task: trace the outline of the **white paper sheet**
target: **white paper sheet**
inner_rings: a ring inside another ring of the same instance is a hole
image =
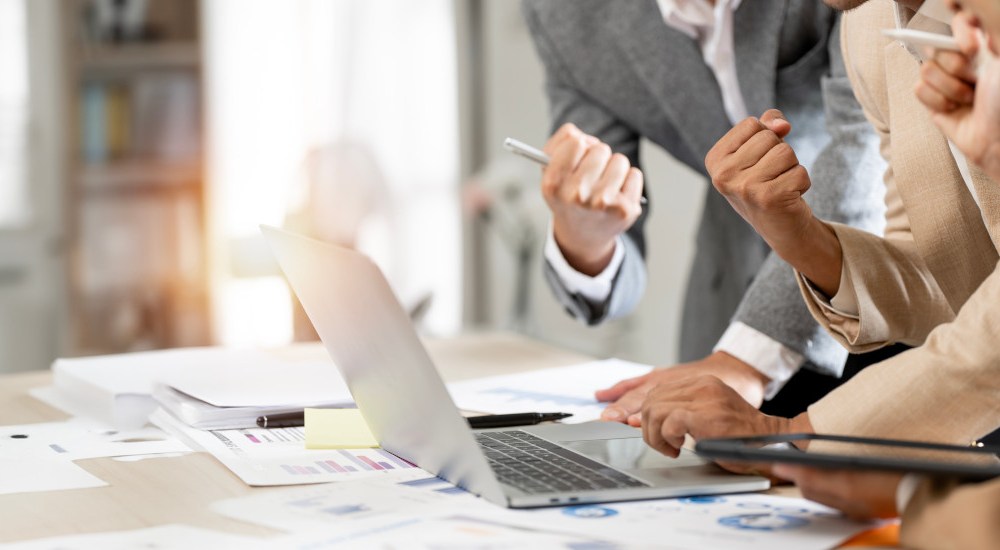
[[[608,537],[618,542],[640,545],[656,545],[667,541],[672,548],[696,550],[707,548],[723,548],[734,550],[766,548],[770,550],[801,550],[833,548],[851,536],[873,526],[846,519],[830,508],[802,499],[750,494],[744,494],[574,506],[524,511],[509,510],[491,514],[485,517],[510,525],[518,525],[576,534]]]
[[[61,459],[27,458],[17,458],[0,456],[0,494],[8,494],[76,489],[108,486],[108,484],[70,461]]]
[[[194,548],[230,548],[242,550],[253,550],[277,547],[270,544],[268,539],[251,538],[205,529],[181,525],[164,525],[150,528],[126,531],[61,536],[9,544],[3,547],[7,550],[131,550],[137,549],[154,550],[186,550]]]
[[[77,460],[94,458],[167,453],[190,452],[190,448],[182,442],[159,429],[150,427],[133,430],[120,431],[90,420],[78,418],[60,422],[7,426],[0,426],[0,457],[29,459],[34,457],[68,460]]]
[[[625,547],[664,547],[695,550],[706,548],[796,550],[827,549],[872,526],[847,520],[829,508],[804,500],[763,495],[734,495],[669,499],[596,505],[586,505],[528,510],[510,510],[488,503],[437,478],[418,477],[404,481],[384,479],[352,481],[303,489],[267,493],[217,502],[212,508],[229,517],[291,532],[309,532],[322,525],[338,535],[327,540],[330,546],[346,541],[357,541],[360,536],[392,536],[434,521],[476,522],[541,533],[580,537],[593,543],[608,542]]]
[[[385,475],[391,476],[410,470],[416,470],[415,466],[381,449],[308,450],[304,446],[304,430],[300,428],[254,429],[206,431],[191,428],[178,421],[163,410],[158,410],[150,419],[154,424],[179,437],[190,445],[209,452],[246,483],[252,486],[296,485],[328,482],[354,478]]]
[[[599,419],[606,404],[597,402],[593,395],[596,390],[606,388],[624,379],[642,375],[653,367],[616,359],[609,359],[576,365],[480,379],[449,384],[448,388],[458,408],[495,414],[525,412],[565,412],[574,414],[562,422],[576,423]]]
[[[320,550],[326,548],[387,548],[440,550],[450,548],[495,550],[537,548],[553,548],[603,550],[621,549],[626,547],[579,536],[517,528],[486,522],[477,519],[455,516],[444,518],[411,517],[378,521],[369,521],[351,526],[343,532],[332,532],[328,529],[314,529],[309,533],[275,539],[274,543],[281,548],[311,550]]]
[[[331,360],[289,362],[279,355],[254,350],[207,354],[203,351],[193,352],[178,358],[184,367],[171,370],[162,376],[160,382],[217,407],[271,407],[344,404],[353,403],[353,399],[337,368]]]
[[[325,525],[339,531],[342,526],[368,520],[376,520],[380,524],[414,516],[425,518],[442,517],[465,511],[478,509],[487,513],[493,507],[489,503],[421,470],[414,469],[390,478],[355,480],[280,491],[270,491],[258,494],[219,501],[212,505],[213,510],[232,518],[290,532],[297,532]]]

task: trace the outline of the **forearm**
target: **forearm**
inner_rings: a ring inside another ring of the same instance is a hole
[[[800,233],[767,240],[776,253],[796,270],[801,273],[819,289],[828,296],[834,296],[839,288],[843,262],[843,253],[840,242],[835,231],[828,225],[813,216]]]

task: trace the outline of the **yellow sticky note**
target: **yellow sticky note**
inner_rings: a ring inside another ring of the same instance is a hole
[[[358,409],[307,409],[305,411],[305,433],[307,449],[329,449],[374,448],[379,446]]]

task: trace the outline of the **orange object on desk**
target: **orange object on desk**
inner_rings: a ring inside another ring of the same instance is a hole
[[[899,545],[899,523],[895,522],[884,525],[880,527],[859,533],[844,543],[838,548],[865,547],[890,547]]]

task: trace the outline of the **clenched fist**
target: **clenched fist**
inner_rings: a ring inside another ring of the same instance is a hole
[[[776,253],[805,275],[824,292],[834,295],[839,287],[842,253],[836,235],[830,227],[815,218],[803,195],[811,186],[809,175],[799,162],[793,148],[783,139],[792,129],[779,110],[769,110],[758,119],[751,117],[739,123],[717,142],[705,157],[706,167],[715,187],[744,219],[760,234]]]
[[[631,166],[628,158],[621,154],[613,154],[609,146],[584,133],[572,124],[565,124],[546,143],[544,150],[551,158],[543,173],[542,193],[553,215],[554,237],[568,263],[579,272],[592,276],[599,274],[609,264],[614,253],[615,239],[632,225],[641,213],[641,201],[643,182],[642,172]]]

